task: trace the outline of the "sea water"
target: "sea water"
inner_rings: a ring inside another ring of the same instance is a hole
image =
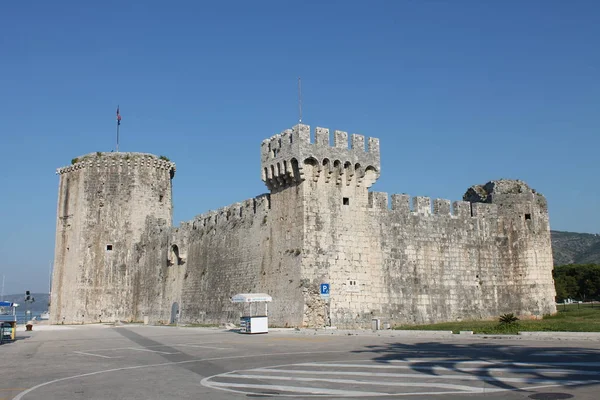
[[[31,314],[27,314],[26,311],[18,311],[16,312],[17,318],[17,324],[25,324],[29,321],[33,319],[35,317],[36,320],[40,320],[40,317],[41,313],[39,312],[31,312]]]

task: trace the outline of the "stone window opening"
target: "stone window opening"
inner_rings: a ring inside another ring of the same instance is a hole
[[[106,246],[106,250],[108,251],[112,251],[113,249],[113,245],[111,244],[107,244]]]
[[[343,205],[347,206],[351,203],[350,202],[348,197],[343,197]]]
[[[530,213],[526,213],[525,216],[525,220],[531,220],[531,215]]]
[[[178,246],[174,244],[174,245],[171,246],[171,250],[170,255],[168,259],[168,264],[169,266],[176,265],[181,265],[185,262],[183,262],[183,258],[180,256]]]
[[[359,283],[357,280],[353,279],[349,279],[347,282],[347,285],[345,290],[348,292],[353,292],[355,293],[360,292],[360,288]]]

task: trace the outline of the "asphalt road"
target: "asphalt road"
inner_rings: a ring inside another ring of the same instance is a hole
[[[371,398],[436,399],[533,399],[546,400],[576,398],[598,400],[600,388],[600,341],[487,339],[461,336],[446,338],[396,335],[388,331],[377,335],[367,332],[350,335],[340,333],[305,331],[284,331],[258,335],[246,335],[221,329],[132,326],[84,326],[69,329],[20,332],[18,341],[0,346],[1,364],[0,399],[61,399],[217,399],[280,398],[316,398],[339,399],[352,397]]]

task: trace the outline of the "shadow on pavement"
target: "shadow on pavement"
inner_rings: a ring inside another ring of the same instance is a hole
[[[480,380],[493,387],[508,390],[524,390],[493,375],[493,368],[509,368],[511,376],[522,377],[525,384],[532,384],[552,380],[560,387],[595,385],[600,384],[600,351],[593,349],[566,347],[538,347],[481,343],[453,344],[434,342],[411,344],[397,342],[392,344],[367,346],[364,350],[353,351],[353,353],[374,353],[373,361],[384,364],[390,364],[396,361],[410,361],[408,368],[421,374],[437,376],[441,366],[444,371],[474,377],[466,379]],[[558,377],[549,371],[557,369],[566,371]],[[468,364],[484,365],[480,367],[473,367]],[[568,381],[577,383],[559,384]],[[442,357],[444,361],[435,361]]]

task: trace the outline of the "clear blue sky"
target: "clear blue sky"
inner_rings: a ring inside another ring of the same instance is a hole
[[[600,2],[596,1],[327,1],[184,1],[111,1],[93,2],[59,1],[4,1],[0,7],[0,153],[4,167],[0,205],[0,274],[6,275],[6,293],[47,290],[49,264],[53,258],[58,178],[54,171],[80,154],[115,149],[115,107],[120,104],[122,117],[120,149],[166,155],[178,165],[174,181],[175,223],[267,191],[260,179],[260,142],[297,122],[297,76],[302,76],[305,123],[381,138],[382,176],[372,190],[459,200],[470,185],[500,178],[521,178],[548,197],[552,229],[596,233],[600,231],[599,137],[600,115]]]

